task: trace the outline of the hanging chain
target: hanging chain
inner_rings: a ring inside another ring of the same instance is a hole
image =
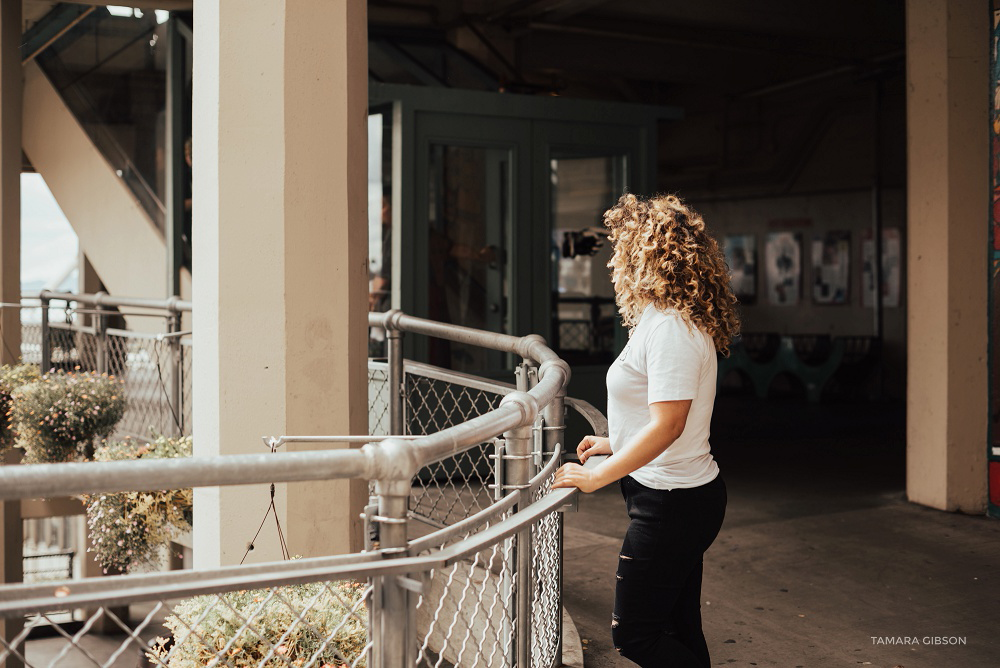
[[[249,553],[255,549],[255,543],[267,520],[269,515],[273,514],[281,551],[282,559],[289,560],[290,556],[284,534],[276,508],[275,501],[275,483],[270,483],[270,502],[260,525],[252,540],[247,544],[247,548],[240,562],[242,566]],[[276,454],[278,445],[275,441],[267,444],[272,454]]]

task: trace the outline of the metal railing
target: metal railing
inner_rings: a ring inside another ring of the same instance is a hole
[[[368,316],[372,325],[386,329],[388,358],[369,362],[369,436],[276,436],[269,439],[271,446],[292,442],[367,442],[362,448],[153,461],[103,462],[0,467],[0,500],[180,488],[355,478],[371,481],[372,498],[363,515],[372,544],[362,553],[205,570],[141,574],[38,585],[0,586],[0,618],[24,627],[0,640],[0,661],[59,666],[59,660],[74,656],[79,665],[111,666],[127,651],[139,652],[150,665],[305,666],[470,666],[549,667],[561,664],[562,616],[562,513],[576,491],[549,489],[563,449],[565,407],[581,411],[597,433],[606,433],[606,421],[593,407],[564,397],[570,369],[537,336],[515,337],[433,322],[392,311]],[[516,355],[521,359],[512,385],[402,360],[402,337],[407,334],[439,337]],[[62,640],[61,646],[33,656],[32,631],[50,625]],[[102,622],[119,634],[102,644],[92,642],[92,631]],[[82,610],[77,631],[64,629],[56,615]],[[173,643],[158,643],[154,637],[172,634]],[[130,605],[135,621],[121,607]]]
[[[106,293],[78,294],[43,291],[36,296],[22,298],[22,337],[21,350],[23,362],[38,364],[43,373],[53,369],[91,371],[113,375],[122,380],[128,400],[126,412],[113,437],[150,438],[151,431],[165,435],[190,435],[192,420],[192,350],[190,333],[182,330],[182,316],[192,310],[190,302],[174,298],[161,300],[112,297]],[[155,321],[151,332],[125,329],[125,317]],[[64,317],[53,319],[53,312]]]

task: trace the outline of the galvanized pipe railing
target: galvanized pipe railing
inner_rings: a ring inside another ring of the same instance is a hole
[[[279,458],[266,454],[177,459],[0,467],[0,500],[127,491],[358,478],[376,481],[377,514],[367,519],[379,526],[380,560],[330,561],[300,560],[273,573],[275,582],[306,581],[321,564],[328,578],[365,574],[375,585],[373,604],[375,647],[372,664],[379,667],[412,665],[414,657],[416,584],[398,576],[445,567],[511,536],[515,540],[514,576],[516,581],[514,646],[510,648],[511,665],[528,666],[531,658],[531,528],[538,519],[566,505],[576,490],[553,490],[536,502],[533,496],[544,476],[551,476],[563,446],[565,398],[569,367],[536,335],[521,337],[491,333],[417,318],[394,311],[369,314],[369,325],[384,327],[388,341],[390,437],[368,439],[358,436],[272,436],[268,442],[369,440],[361,449],[283,453]],[[521,356],[517,388],[501,388],[502,400],[494,410],[432,434],[405,439],[402,342],[406,332],[431,336]],[[452,527],[446,527],[408,545],[405,527],[411,480],[422,467],[460,453],[502,435],[496,468],[503,473],[499,502]],[[165,308],[162,300],[111,299],[104,295],[41,294],[45,307],[51,299],[64,299],[101,308],[107,306]],[[205,591],[185,584],[186,575],[169,573],[129,578],[139,586],[170,586],[181,592]],[[0,594],[0,612],[22,609],[17,602],[45,592],[25,587],[5,587]],[[239,572],[239,588],[248,587],[258,572],[237,569],[212,575],[213,586],[225,591]],[[442,545],[459,532],[490,526],[457,544],[418,556],[420,552]],[[168,299],[173,314],[191,309],[189,303]],[[542,472],[536,474],[535,463],[550,457]],[[75,586],[74,595],[87,599],[87,590]],[[515,512],[502,522],[497,519],[510,508]]]
[[[552,491],[525,511],[493,525],[462,542],[422,555],[386,559],[380,551],[226,567],[202,571],[175,571],[86,580],[73,583],[70,588],[56,583],[63,594],[53,601],[53,584],[22,584],[0,587],[0,615],[11,615],[104,603],[111,606],[166,591],[173,597],[183,597],[242,589],[287,585],[316,580],[318,574],[324,579],[348,579],[361,577],[398,575],[445,568],[473,554],[514,535],[535,523],[540,518],[565,506],[577,489],[560,489]],[[552,471],[547,469],[536,477],[536,486]],[[604,457],[595,457],[588,461],[588,467],[596,465]],[[520,500],[522,492],[515,492],[513,502]]]
[[[49,303],[53,301],[62,301],[78,303],[98,307],[110,307],[117,308],[126,307],[168,311],[173,313],[192,312],[192,303],[175,296],[162,299],[139,298],[129,297],[116,297],[103,292],[87,294],[66,293],[46,290],[42,290],[37,295],[24,295],[25,298],[38,298],[44,303]]]

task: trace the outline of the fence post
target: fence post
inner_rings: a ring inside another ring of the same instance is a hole
[[[177,437],[184,436],[184,419],[181,398],[182,369],[183,361],[181,355],[180,333],[181,329],[181,312],[173,311],[167,319],[167,328],[170,335],[167,339],[172,361],[171,374],[170,400],[173,410],[175,428]]]
[[[543,452],[548,453],[554,453],[560,446],[563,453],[567,451],[567,445],[565,441],[565,405],[566,389],[565,384],[551,402],[543,408]],[[558,576],[557,587],[557,641],[556,654],[557,666],[562,660],[563,624],[563,592],[564,572],[563,545],[564,513],[560,511],[557,515],[558,526],[557,533]],[[543,364],[539,375],[544,378],[546,371],[551,367]]]
[[[94,323],[97,360],[97,372],[102,374],[109,372],[109,339],[107,333],[108,323],[105,309],[99,298],[107,294],[102,291],[95,294],[98,298],[96,306],[96,311]]]
[[[23,581],[23,524],[20,499],[0,502],[0,575],[0,583],[5,585]],[[9,644],[23,631],[24,617],[0,617],[0,638]],[[11,449],[4,455],[0,457],[0,466],[19,464],[19,457],[15,455],[15,450]],[[24,663],[16,654],[9,654],[5,664],[6,668],[23,668]],[[17,649],[21,652],[25,652],[26,642],[24,640]]]
[[[404,412],[404,384],[403,333],[396,328],[394,319],[390,317],[386,322],[389,392],[389,433],[393,435],[405,435]]]
[[[515,627],[514,665],[520,668],[529,668],[531,655],[531,605],[532,529],[529,525],[517,533],[513,567],[515,588],[513,600]],[[534,456],[532,451],[534,415],[528,424],[515,428],[504,433],[504,479],[508,490],[525,490],[531,478],[532,464]],[[526,361],[517,367],[517,385],[520,392],[505,396],[502,404],[527,396],[523,393],[530,385],[529,374],[532,364]],[[524,494],[515,506],[514,512],[520,512],[532,503],[530,497]]]
[[[408,590],[404,586],[400,575],[374,577],[372,608],[373,650],[373,668],[402,668],[411,664],[415,634],[415,615],[411,613],[412,604]],[[378,497],[378,515],[370,520],[379,524],[379,545],[384,557],[395,558],[406,556],[407,542],[407,510],[410,488],[410,480],[376,480],[376,493]]]
[[[44,374],[48,372],[52,367],[51,352],[51,339],[49,323],[49,308],[50,300],[43,292],[40,298],[41,306],[41,329],[40,372]]]

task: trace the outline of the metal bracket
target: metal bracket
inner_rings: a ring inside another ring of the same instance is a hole
[[[517,460],[525,460],[530,459],[540,454],[536,451],[525,455],[488,455],[489,459],[506,461]]]
[[[417,579],[406,576],[397,576],[396,579],[397,584],[403,589],[421,595],[425,592],[426,585],[423,577]]]
[[[379,525],[368,520],[369,517],[377,514],[378,507],[377,502],[377,497],[369,497],[369,503],[364,509],[360,516],[364,523],[364,534],[366,551],[370,551],[374,549],[374,545],[379,542]]]
[[[499,438],[494,439],[495,453],[489,457],[495,460],[494,469],[494,476],[495,484],[487,486],[494,491],[494,500],[498,501],[503,497],[504,481],[504,467],[502,464],[502,457],[505,455],[506,443],[505,439]]]
[[[360,513],[360,518],[365,521],[370,523],[389,524],[406,524],[408,519],[402,518],[392,518],[375,514],[370,514],[366,512]]]
[[[399,554],[408,552],[408,547],[403,546],[399,547],[383,548],[380,547],[378,551],[384,554]]]
[[[574,494],[570,501],[556,509],[559,513],[574,512],[578,512],[579,508],[579,494]]]

